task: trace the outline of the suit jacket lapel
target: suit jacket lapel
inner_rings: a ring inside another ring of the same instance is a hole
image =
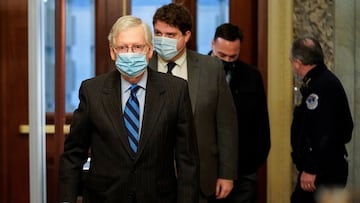
[[[121,99],[121,87],[120,76],[119,72],[115,71],[113,71],[108,79],[104,85],[103,92],[105,95],[103,98],[104,109],[105,109],[104,113],[106,113],[111,121],[113,125],[117,135],[119,135],[119,140],[120,138],[121,143],[128,153],[130,157],[131,155],[132,157],[132,153],[130,148],[124,123],[122,110]]]
[[[149,62],[148,66],[153,70],[158,71],[158,54],[154,51],[153,55]]]
[[[193,114],[195,111],[196,107],[197,97],[200,81],[200,67],[198,64],[198,59],[196,56],[193,51],[187,50],[187,61],[188,77],[188,81],[189,91]],[[149,67],[153,70],[157,71],[158,69],[158,55],[154,50],[154,52],[153,56],[149,62]]]
[[[153,74],[153,71],[148,69],[148,78],[146,90],[145,103],[144,109],[143,120],[138,151],[135,159],[137,160],[139,156],[140,156],[153,132],[156,127],[164,105],[165,101],[163,95],[164,91],[163,85],[167,85],[162,83],[157,76]]]
[[[195,113],[196,107],[197,98],[200,80],[200,68],[198,64],[198,59],[195,54],[191,51],[188,50],[187,53],[187,60],[188,78],[188,82],[189,92],[192,108],[193,114]]]

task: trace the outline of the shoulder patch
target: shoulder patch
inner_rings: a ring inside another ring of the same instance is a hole
[[[313,93],[311,94],[307,97],[306,102],[307,107],[309,110],[313,110],[317,108],[318,106],[318,100],[319,98],[317,94]]]

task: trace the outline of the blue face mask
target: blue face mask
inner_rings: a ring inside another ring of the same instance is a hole
[[[143,73],[147,67],[148,63],[146,59],[146,54],[136,53],[121,53],[117,55],[116,62],[116,66],[118,70],[119,71],[129,77],[136,77]]]
[[[164,37],[154,37],[154,48],[155,50],[163,59],[167,61],[170,60],[176,56],[179,52],[176,47],[177,47],[177,39],[175,39]]]

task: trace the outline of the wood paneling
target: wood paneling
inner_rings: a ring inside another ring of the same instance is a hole
[[[5,1],[0,1],[0,44],[3,46],[0,46],[0,202],[5,202],[8,198],[7,199],[8,190],[6,182],[7,182],[7,178],[6,174],[8,173],[7,154],[7,142],[6,144],[7,137],[5,136],[7,133],[7,128],[4,127],[7,126],[7,121],[6,116],[4,111],[6,108],[6,99],[5,95],[7,94],[7,89],[5,85],[7,83],[6,76],[6,63],[6,56],[4,52],[6,51],[5,47],[4,47],[6,39],[6,33],[1,30],[6,30],[5,21],[7,17],[6,6]]]
[[[258,23],[257,21],[258,32],[257,30],[258,35],[257,42],[258,40],[257,47],[257,65],[262,75],[265,87],[267,87],[268,64],[267,60],[268,60],[268,22],[267,24],[268,16],[268,1],[266,0],[258,0]],[[266,93],[267,92],[267,88],[265,88]]]
[[[257,65],[257,40],[258,32],[257,21],[258,23],[257,17],[258,17],[257,13],[257,9],[258,5],[257,1],[251,0],[244,0],[240,1],[236,0],[229,0],[230,4],[230,22],[239,26],[242,30],[244,34],[244,39],[242,43],[241,48],[240,58],[244,61],[251,64]]]
[[[242,43],[241,48],[240,58],[244,61],[251,64],[257,66],[262,75],[263,80],[266,91],[267,89],[267,0],[260,0],[256,1],[252,0],[244,0],[240,1],[236,0],[230,0],[230,22],[239,26],[242,30],[244,34],[244,39]],[[265,203],[267,200],[266,194],[267,194],[266,188],[267,182],[266,174],[267,170],[266,164],[258,170],[258,203]]]
[[[109,48],[108,35],[112,26],[118,18],[124,15],[129,14],[130,10],[130,0],[96,0],[95,3],[95,48],[96,46],[95,55],[96,71],[96,75],[107,72],[115,67],[114,62],[110,59]]]
[[[28,52],[28,15],[27,0],[0,0],[0,45],[0,86],[1,90],[0,95],[0,163],[0,202],[4,202],[28,203],[30,198],[29,189],[29,138],[28,134],[19,134],[19,125],[26,125],[29,123],[28,118]],[[56,202],[58,163],[59,151],[55,135],[47,135],[46,143],[47,177],[47,194],[48,202]],[[51,118],[51,125],[55,119]]]
[[[18,129],[19,125],[28,123],[28,60],[27,19],[27,0],[0,0],[0,17],[1,21],[0,26],[0,73],[1,77],[0,84],[1,88],[0,125],[0,138],[1,148],[0,154],[1,160],[0,173],[0,202],[29,203],[29,156],[28,137],[20,134]]]
[[[187,44],[187,48],[191,49],[196,51],[197,49],[197,40],[196,42],[197,37],[197,33],[196,29],[197,23],[197,6],[196,1],[192,0],[173,0],[174,3],[178,3],[183,5],[187,8],[188,8],[192,16],[192,24],[191,37],[188,43]]]
[[[46,136],[46,156],[47,190],[47,202],[57,202],[58,198],[58,191],[57,184],[58,186],[59,163],[60,155],[63,151],[64,140],[65,138],[63,126],[65,125],[65,71],[66,73],[65,64],[65,46],[66,42],[65,38],[66,34],[65,18],[66,8],[66,0],[55,0],[55,17],[54,21],[55,25],[55,73],[55,105],[54,122],[50,123],[55,125],[55,134],[50,136]]]
[[[268,13],[267,11],[268,5],[267,0],[258,0],[258,7],[257,14],[258,12],[257,31],[258,35],[257,40],[257,65],[262,76],[266,94],[267,96],[267,91],[268,87],[267,82],[268,82],[267,77],[268,71],[267,73],[268,68],[267,57],[268,51],[267,53],[268,47],[268,30],[267,17]],[[258,203],[267,203],[267,164],[265,164],[258,172],[259,177],[258,192],[259,193],[258,198]]]

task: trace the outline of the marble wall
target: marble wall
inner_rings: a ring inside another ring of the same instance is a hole
[[[334,71],[343,84],[348,97],[354,122],[354,128],[352,141],[347,146],[349,154],[349,174],[348,183],[349,187],[356,190],[358,201],[360,201],[360,157],[358,156],[360,152],[360,131],[359,133],[360,125],[360,78],[360,1],[356,0],[335,0],[335,21],[334,32],[335,36],[334,43],[335,56],[334,61]]]
[[[333,69],[334,59],[334,0],[294,0],[293,29],[294,34],[294,38],[299,37],[307,36],[311,36],[319,40],[322,46],[324,53],[325,64],[326,63],[330,69]]]

